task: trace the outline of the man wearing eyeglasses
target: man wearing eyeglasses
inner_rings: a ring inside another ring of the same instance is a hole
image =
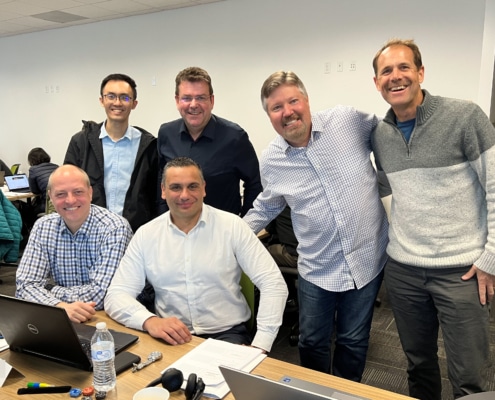
[[[160,168],[160,173],[167,162],[177,157],[189,157],[201,165],[208,190],[205,203],[219,209],[243,216],[252,206],[252,202],[262,190],[257,156],[246,132],[237,124],[212,114],[214,98],[210,75],[206,71],[198,67],[189,67],[179,72],[176,78],[175,101],[181,118],[161,125],[158,135],[158,148]],[[159,198],[159,210],[161,214],[168,210],[165,200]],[[241,197],[240,181],[243,181],[243,193]]]
[[[93,199],[92,203],[106,208],[126,218],[134,231],[157,215],[157,203],[158,155],[156,147],[156,138],[150,133],[141,128],[129,125],[130,112],[138,105],[135,81],[125,74],[112,74],[103,79],[100,89],[100,102],[106,113],[107,119],[103,122],[83,121],[83,129],[72,137],[63,164],[72,164],[80,167],[89,175],[93,191]]]

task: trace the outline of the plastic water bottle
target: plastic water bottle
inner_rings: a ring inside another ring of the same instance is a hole
[[[107,392],[111,390],[115,387],[116,383],[114,339],[110,332],[108,330],[105,322],[100,322],[96,324],[96,331],[91,340],[91,352],[93,368],[93,384],[95,391]]]

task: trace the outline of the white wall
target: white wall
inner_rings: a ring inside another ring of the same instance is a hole
[[[494,35],[488,36],[495,28],[493,0],[417,0],[413,3],[405,0],[227,0],[223,2],[110,21],[0,39],[0,157],[8,164],[21,161],[23,170],[27,171],[27,152],[34,146],[43,146],[57,164],[62,162],[70,136],[81,128],[81,119],[104,120],[104,112],[98,102],[100,81],[109,73],[120,72],[131,75],[137,82],[139,105],[131,115],[131,124],[143,127],[156,135],[160,124],[179,116],[174,103],[174,78],[179,70],[194,65],[204,67],[212,76],[215,93],[215,113],[238,123],[248,131],[259,154],[275,134],[260,105],[259,89],[268,75],[279,69],[294,70],[306,84],[313,111],[339,104],[350,104],[360,109],[382,115],[388,107],[373,85],[371,62],[376,50],[391,37],[414,38],[422,51],[425,68],[425,88],[436,94],[473,100],[489,113],[494,59]],[[344,72],[336,72],[337,61],[344,61]],[[347,71],[351,61],[357,64],[356,72]],[[330,74],[324,74],[325,62],[330,62]]]

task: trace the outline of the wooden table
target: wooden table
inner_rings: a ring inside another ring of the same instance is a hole
[[[94,325],[100,321],[105,321],[110,328],[139,335],[139,340],[127,350],[138,355],[145,360],[151,351],[157,350],[162,352],[163,356],[162,360],[156,362],[135,373],[128,370],[118,375],[116,389],[108,393],[107,399],[131,400],[134,393],[159,376],[164,369],[203,341],[203,339],[194,337],[190,343],[178,346],[166,345],[163,341],[153,338],[146,333],[125,328],[108,317],[103,311],[99,311],[89,324]],[[6,361],[24,375],[11,374],[0,390],[0,399],[12,399],[17,398],[17,389],[23,387],[30,381],[43,382],[59,386],[66,385],[83,388],[92,384],[92,374],[33,356],[20,354],[7,350],[0,353],[0,357]],[[405,396],[307,369],[268,357],[252,372],[277,381],[284,375],[288,375],[356,394],[374,400],[405,400],[410,398]],[[69,399],[69,394],[62,394],[24,395],[19,400]],[[185,399],[183,391],[171,393],[171,399]],[[233,400],[233,396],[230,392],[224,399]]]
[[[4,192],[5,197],[11,201],[21,200],[26,199],[29,203],[31,199],[37,196],[38,195],[31,192],[16,193],[14,192]]]

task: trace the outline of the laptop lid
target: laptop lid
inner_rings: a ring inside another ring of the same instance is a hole
[[[319,394],[300,388],[291,386],[259,376],[225,366],[219,366],[220,370],[226,381],[233,395],[236,400],[271,400],[275,399],[294,400],[340,400],[339,398],[326,396]]]
[[[5,182],[10,192],[26,192],[26,193],[30,192],[30,188],[28,178],[26,174],[16,174],[18,175],[5,176]]]
[[[81,340],[89,343],[96,328],[85,324],[72,323],[65,310],[61,308],[27,301],[4,295],[0,295],[0,330],[8,343],[11,351],[30,354],[84,370],[91,371],[92,367],[89,355],[89,345],[84,350]],[[138,336],[117,331],[110,329],[115,341],[115,352],[118,353],[138,340]]]

